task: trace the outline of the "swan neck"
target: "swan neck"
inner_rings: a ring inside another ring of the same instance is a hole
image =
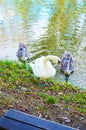
[[[53,62],[57,62],[59,60],[57,56],[49,55],[47,56],[46,56],[44,61],[45,63],[50,60],[55,61]]]

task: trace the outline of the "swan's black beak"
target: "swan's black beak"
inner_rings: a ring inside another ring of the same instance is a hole
[[[61,60],[58,60],[59,65],[61,62]]]
[[[66,77],[66,82],[68,82],[69,78],[69,77],[70,76]]]
[[[58,62],[59,68],[61,65],[61,60],[59,58]]]
[[[58,64],[61,64],[61,60],[59,59],[57,63],[54,63],[54,66],[58,66]]]

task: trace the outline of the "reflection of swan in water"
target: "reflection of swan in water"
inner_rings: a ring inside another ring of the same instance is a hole
[[[20,43],[19,46],[18,50],[16,55],[17,55],[18,60],[20,60],[20,61],[25,63],[29,58],[29,53],[27,47],[22,43]]]
[[[67,82],[70,75],[74,70],[74,61],[73,57],[70,52],[65,52],[62,58],[61,63],[61,70],[62,70],[66,77],[66,80]]]
[[[47,79],[52,77],[55,76],[56,72],[55,68],[53,66],[50,61],[51,60],[56,63],[60,63],[60,58],[56,56],[50,55],[46,56],[43,56],[39,58],[38,58],[33,62],[35,63],[30,63],[30,65],[32,68],[33,72],[35,76],[40,78],[41,79]]]

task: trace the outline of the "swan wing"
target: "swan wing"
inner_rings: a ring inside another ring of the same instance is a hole
[[[34,62],[34,64],[30,63],[31,66],[33,71],[34,75],[41,78],[46,78],[44,79],[52,77],[56,74],[56,72],[55,68],[54,68],[49,60],[46,61],[45,58],[47,57],[43,56],[39,58],[37,58]]]

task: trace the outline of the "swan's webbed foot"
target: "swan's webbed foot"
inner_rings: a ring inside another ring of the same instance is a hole
[[[47,86],[45,81],[41,80],[40,79],[38,76],[39,84],[39,85],[43,87]]]
[[[43,87],[48,86],[53,86],[55,84],[51,81],[47,80],[46,81],[40,80],[39,76],[38,78],[39,82],[39,85]]]
[[[48,82],[40,81],[39,85],[43,87],[47,86],[51,86],[55,84],[52,82]]]
[[[39,85],[43,87],[47,86],[46,85],[46,83],[42,82],[40,82]]]

